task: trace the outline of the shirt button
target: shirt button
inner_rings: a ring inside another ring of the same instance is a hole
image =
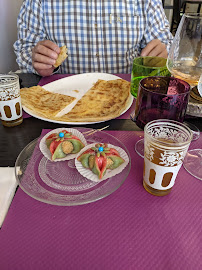
[[[96,24],[94,25],[97,30],[98,26],[98,25]]]
[[[99,57],[99,53],[96,53],[96,57]]]

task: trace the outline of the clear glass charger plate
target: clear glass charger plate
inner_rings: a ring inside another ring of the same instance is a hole
[[[103,131],[96,131],[93,135],[84,134],[88,144],[97,142],[104,143],[108,143],[120,147],[125,150],[129,158],[129,162],[122,172],[112,177],[98,183],[83,177],[77,170],[75,166],[75,160],[73,159],[68,161],[56,162],[49,161],[41,152],[39,148],[39,144],[40,138],[35,139],[26,146],[19,155],[15,164],[15,172],[17,181],[21,189],[30,196],[35,199],[42,202],[54,205],[68,206],[85,204],[99,200],[111,194],[121,186],[129,174],[131,166],[131,159],[128,151],[124,144],[113,136]],[[85,132],[93,129],[81,128],[74,128],[81,132]]]

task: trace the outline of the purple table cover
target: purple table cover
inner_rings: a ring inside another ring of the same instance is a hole
[[[72,76],[71,74],[55,74],[50,76],[44,77],[39,81],[39,85],[42,86],[49,83],[54,81],[60,79],[67,77]],[[130,108],[123,114],[119,117],[116,119],[130,119],[130,115],[133,111],[135,107],[135,98],[134,101]],[[130,81],[131,75],[129,74],[113,74],[118,76],[120,76],[119,77],[128,81]],[[30,115],[23,111],[23,118],[26,118],[31,117]]]
[[[143,164],[143,159],[135,153],[134,146],[137,140],[144,135],[142,131],[105,131],[123,142],[129,151],[132,164],[130,173],[122,186],[109,196],[96,202],[80,206],[54,206],[40,202],[30,197],[19,188],[16,193],[0,233],[0,269],[33,270],[49,269],[88,270],[118,269],[137,270],[147,269],[164,270],[189,269],[197,270],[202,269],[201,253],[202,249],[202,182],[191,176],[182,166],[171,193],[164,197],[156,197],[146,192],[142,186]],[[191,148],[199,148],[202,143],[202,135],[198,140],[191,143]]]

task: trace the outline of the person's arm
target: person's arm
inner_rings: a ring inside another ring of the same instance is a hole
[[[147,12],[147,28],[146,26],[144,37],[141,44],[142,52],[141,50],[141,55],[144,56],[159,56],[164,57],[166,58],[170,48],[171,42],[172,44],[173,37],[169,29],[170,29],[169,23],[166,17],[162,4],[161,0],[150,0],[148,5]]]
[[[54,68],[52,65],[54,64],[60,50],[58,46],[51,41],[45,39],[47,39],[44,27],[43,17],[44,15],[42,9],[40,0],[27,0],[24,1],[19,14],[18,19],[18,40],[14,44],[14,48],[17,58],[17,62],[22,72],[35,73],[45,76],[52,74]]]

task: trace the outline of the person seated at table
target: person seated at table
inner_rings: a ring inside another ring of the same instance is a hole
[[[46,76],[51,75],[54,71],[54,65],[60,51],[61,46],[66,45],[68,49],[68,57],[61,65],[58,72],[62,73],[77,74],[87,72],[130,73],[131,71],[133,59],[139,55],[146,56],[160,56],[166,58],[173,38],[169,30],[169,24],[163,9],[161,0],[133,0],[123,1],[119,0],[103,1],[86,1],[80,0],[69,1],[55,0],[51,1],[39,0],[24,0],[18,18],[18,39],[14,44],[14,48],[17,58],[17,62],[22,72],[29,73],[37,73],[42,76]]]

